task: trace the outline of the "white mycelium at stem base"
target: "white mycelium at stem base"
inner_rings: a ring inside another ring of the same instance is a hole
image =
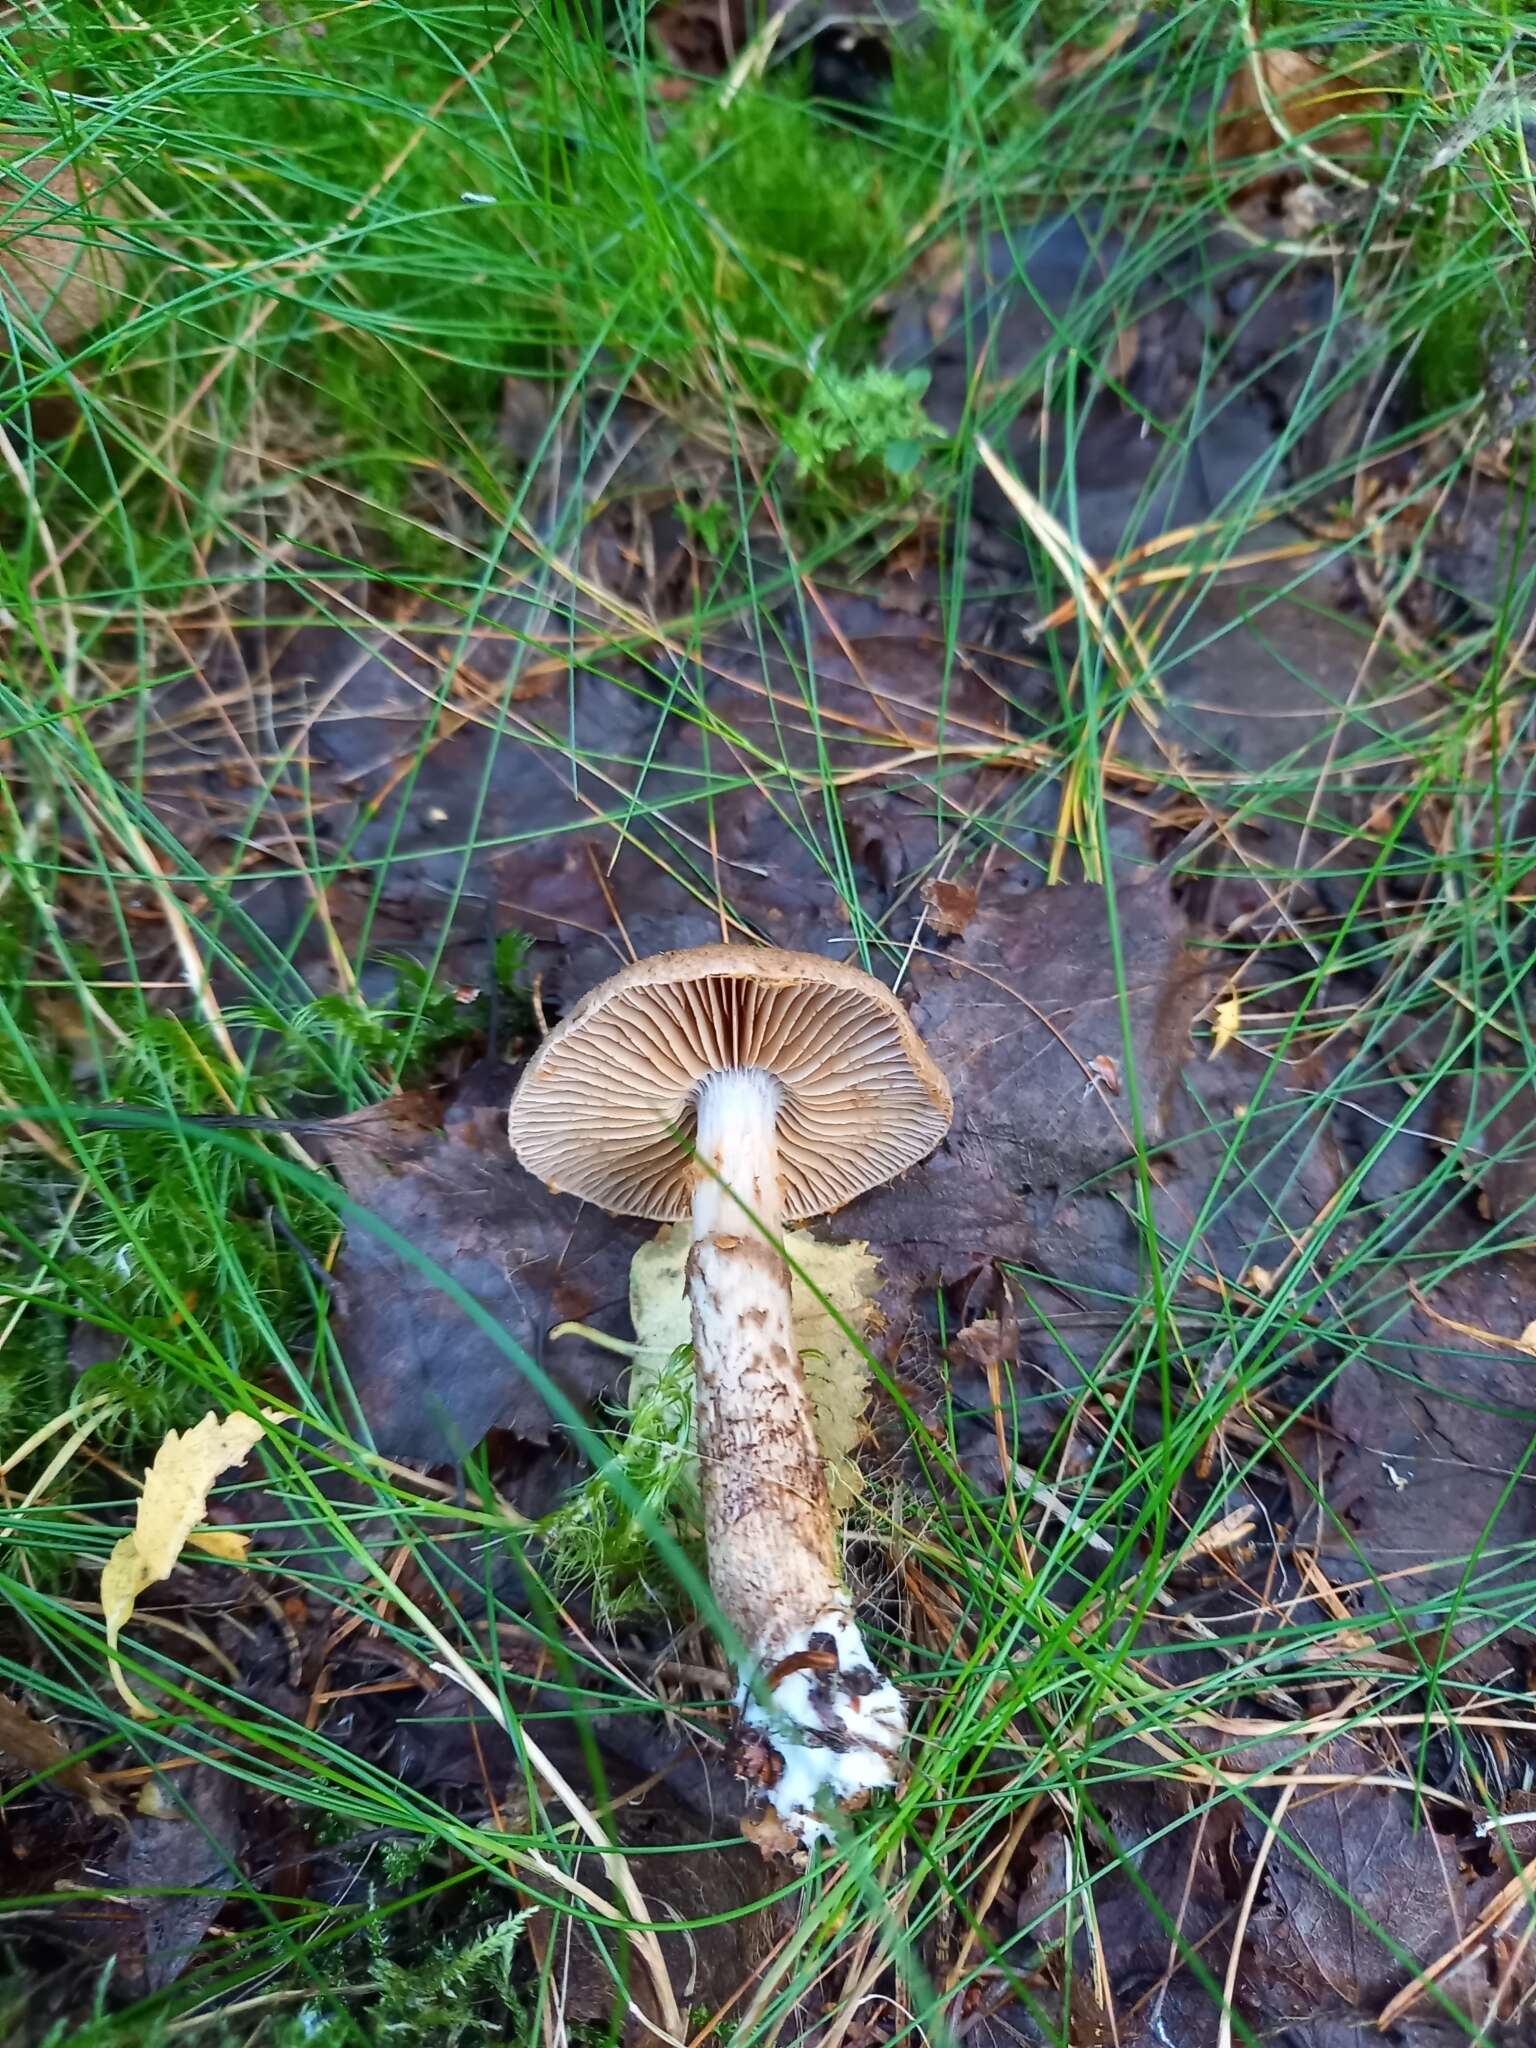
[[[814,1812],[819,1792],[841,1802],[895,1781],[906,1723],[901,1694],[871,1666],[842,1581],[832,1509],[791,1319],[790,1273],[780,1253],[782,1198],[776,1125],[781,1090],[771,1074],[752,1068],[722,1071],[703,1080],[697,1094],[698,1179],[693,1199],[688,1285],[694,1336],[697,1435],[711,1584],[722,1611],[745,1646],[739,1768],[765,1791],[785,1828],[807,1844],[826,1831]]]

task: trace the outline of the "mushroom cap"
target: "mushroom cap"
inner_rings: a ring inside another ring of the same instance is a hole
[[[922,1159],[943,1138],[953,1116],[950,1090],[894,995],[862,970],[812,955],[743,945],[718,945],[659,954],[631,965],[586,994],[530,1060],[512,1100],[508,1132],[520,1163],[550,1184],[614,1212],[675,1221],[689,1215],[698,1170],[692,1152],[698,1086],[713,1074],[742,1069],[767,1070],[781,1087],[777,1129],[785,1220],[797,1221],[834,1210]]]

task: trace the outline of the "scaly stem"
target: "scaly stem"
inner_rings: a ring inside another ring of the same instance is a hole
[[[697,1440],[711,1585],[721,1610],[745,1646],[738,1767],[767,1793],[787,1830],[806,1843],[825,1831],[814,1812],[823,1788],[841,1802],[894,1780],[906,1723],[900,1694],[871,1667],[841,1575],[835,1526],[810,1398],[792,1327],[790,1274],[775,1241],[781,1235],[782,1205],[776,1130],[779,1090],[771,1075],[738,1069],[712,1076],[699,1092],[697,1142],[701,1168],[693,1205],[693,1241],[686,1274],[694,1336]]]

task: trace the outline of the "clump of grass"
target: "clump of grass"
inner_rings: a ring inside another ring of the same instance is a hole
[[[872,302],[904,262],[908,235],[939,193],[940,137],[912,122],[913,84],[882,138],[852,130],[806,101],[796,72],[778,72],[721,106],[707,89],[656,124],[646,67],[572,22],[529,29],[540,52],[506,49],[488,66],[481,21],[454,7],[328,12],[314,34],[304,8],[262,28],[211,0],[179,0],[176,23],[148,36],[104,37],[85,0],[64,0],[50,18],[76,91],[107,107],[157,106],[174,49],[175,145],[162,148],[150,115],[83,121],[67,102],[32,103],[29,74],[0,75],[0,116],[58,123],[129,217],[146,205],[156,225],[132,259],[142,309],[69,380],[86,412],[44,451],[46,498],[76,518],[103,506],[91,560],[100,578],[135,579],[167,462],[210,511],[224,493],[242,443],[268,441],[285,464],[363,512],[370,574],[452,573],[460,564],[438,536],[446,500],[492,523],[516,500],[520,479],[496,432],[500,389],[508,375],[561,380],[570,362],[606,363],[620,385],[639,362],[655,399],[693,413],[702,395],[772,441],[816,360],[858,364],[874,338]],[[180,411],[180,391],[205,379],[222,428],[212,439]],[[13,421],[59,379],[46,360],[0,401]],[[239,490],[225,511],[244,523],[253,509]]]
[[[356,1099],[340,1082],[349,1072],[366,1099],[428,1079],[454,1049],[484,1037],[496,1007],[498,1026],[511,1037],[527,1025],[526,935],[509,930],[495,947],[492,991],[455,987],[412,958],[385,955],[395,987],[377,1002],[336,994],[287,1011],[268,1004],[232,1008],[225,1021],[250,1046],[250,1065],[231,1065],[226,1047],[206,1023],[171,1013],[142,1014],[137,990],[105,988],[97,1000],[126,1027],[97,1084],[103,1109],[148,1112],[147,1125],[80,1130],[74,1139],[74,1168],[91,1197],[74,1201],[55,1161],[17,1172],[15,1198],[0,1226],[0,1243],[10,1252],[13,1299],[27,1306],[11,1331],[0,1417],[18,1437],[55,1411],[64,1394],[71,1333],[89,1333],[80,1350],[75,1398],[112,1404],[116,1439],[124,1449],[150,1445],[204,1413],[210,1393],[197,1363],[200,1348],[231,1374],[262,1385],[315,1341],[319,1306],[312,1266],[335,1238],[332,1210],[263,1175],[260,1164],[199,1143],[183,1123],[254,1109],[274,1118],[322,1116]],[[49,1042],[26,1005],[23,977],[13,1017],[11,1092],[33,1093],[43,1076],[63,1100],[73,1093],[63,1051]],[[50,1231],[50,1222],[68,1212],[67,1228]]]

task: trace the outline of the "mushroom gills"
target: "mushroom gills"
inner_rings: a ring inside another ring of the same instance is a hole
[[[686,1279],[693,1323],[698,1449],[711,1585],[724,1617],[743,1645],[738,1766],[773,1805],[783,1826],[805,1844],[827,1832],[816,1808],[823,1793],[843,1805],[896,1780],[906,1719],[900,1693],[872,1669],[842,1578],[835,1523],[807,1385],[792,1325],[790,1273],[778,1247],[784,1210],[776,1131],[783,1090],[771,1074],[749,1067],[711,1074],[698,1086],[693,1232]]]

